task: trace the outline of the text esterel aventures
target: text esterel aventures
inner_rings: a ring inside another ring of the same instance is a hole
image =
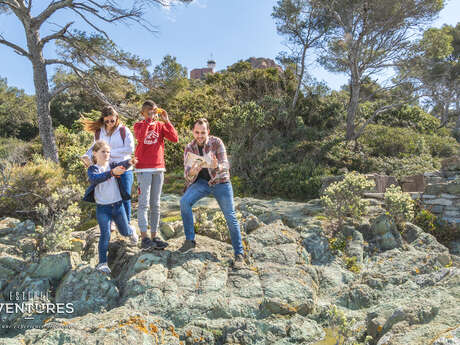
[[[40,314],[45,313],[72,314],[74,311],[73,303],[52,303],[49,299],[49,291],[44,292],[30,291],[19,292],[17,291],[10,291],[9,296],[9,302],[4,303],[0,303],[0,313],[5,312],[6,314],[21,313],[36,313]]]

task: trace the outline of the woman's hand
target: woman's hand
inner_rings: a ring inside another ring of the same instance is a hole
[[[120,175],[124,174],[124,173],[126,170],[127,169],[122,166],[118,166],[113,169],[112,170],[112,174],[116,176],[120,176]]]
[[[84,156],[80,157],[80,158],[87,169],[88,167],[89,169],[90,164],[91,166],[91,161],[88,156]]]

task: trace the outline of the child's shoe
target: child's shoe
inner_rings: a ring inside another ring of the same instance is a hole
[[[111,272],[110,268],[108,267],[107,263],[100,263],[96,266],[96,270],[100,271],[101,272],[106,274],[110,274]]]
[[[137,233],[135,229],[131,227],[132,231],[132,235],[130,237],[130,245],[136,246],[138,243],[138,237]]]

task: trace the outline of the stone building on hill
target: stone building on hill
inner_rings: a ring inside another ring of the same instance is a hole
[[[207,74],[214,74],[214,69],[216,65],[216,62],[213,60],[209,60],[207,63],[207,68],[201,68],[193,69],[190,73],[190,79],[204,79]]]
[[[273,68],[277,68],[282,73],[282,67],[276,64],[274,60],[267,58],[258,58],[252,57],[244,61],[251,63],[251,68],[258,69]],[[215,70],[216,62],[213,60],[208,60],[206,68],[198,68],[191,70],[190,75],[190,79],[204,79],[207,74],[214,74]]]

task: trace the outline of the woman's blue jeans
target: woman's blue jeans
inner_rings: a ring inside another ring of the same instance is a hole
[[[199,200],[211,194],[215,197],[226,220],[230,235],[235,255],[243,254],[243,250],[239,223],[236,217],[233,200],[233,190],[230,182],[222,183],[211,186],[209,186],[207,180],[199,178],[196,182],[189,186],[185,193],[182,197],[180,201],[181,214],[183,222],[185,235],[187,240],[194,240],[195,238],[194,225],[192,207]]]
[[[104,205],[97,204],[96,211],[96,217],[99,225],[100,231],[100,235],[98,248],[99,252],[99,263],[107,263],[107,254],[110,238],[110,224],[112,220],[116,223],[118,229],[121,235],[126,236],[131,236],[133,231],[130,226],[127,218],[125,209],[122,201],[120,201],[112,204]]]
[[[126,193],[127,194],[131,196],[132,192],[133,178],[133,170],[129,170],[120,176],[121,187]],[[130,223],[131,217],[131,200],[123,200],[123,205],[125,209],[128,221],[128,223]]]

